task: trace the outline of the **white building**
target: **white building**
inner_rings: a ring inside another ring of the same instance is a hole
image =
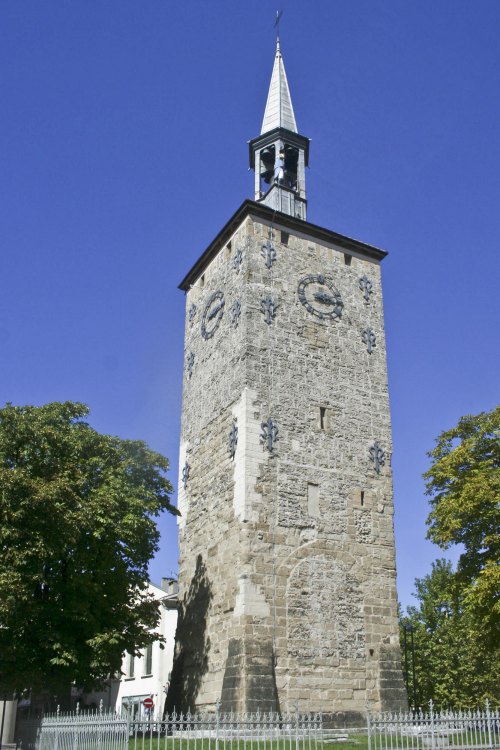
[[[102,700],[103,708],[127,714],[135,718],[147,717],[150,713],[155,716],[162,713],[172,668],[174,643],[177,620],[178,589],[176,579],[163,578],[161,588],[150,583],[148,589],[157,599],[160,606],[160,620],[157,632],[165,638],[164,642],[155,641],[142,651],[140,656],[134,657],[128,653],[124,655],[122,666],[122,675],[115,679],[111,679],[104,691],[86,694],[81,701],[82,707],[98,707]],[[147,697],[153,699],[153,709],[144,708],[144,701]]]

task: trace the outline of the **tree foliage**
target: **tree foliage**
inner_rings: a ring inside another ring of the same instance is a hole
[[[438,708],[476,707],[487,698],[495,705],[500,701],[500,685],[498,681],[498,664],[500,660],[500,644],[490,645],[485,638],[480,625],[469,608],[464,605],[464,594],[451,563],[443,558],[433,564],[431,573],[423,578],[417,578],[415,583],[418,606],[410,606],[401,620],[401,637],[403,669],[407,663],[410,701],[413,693],[412,686],[411,641],[410,626],[413,632],[415,652],[415,675],[417,706],[425,706],[431,698]],[[404,627],[406,627],[406,654],[404,647]]]
[[[65,691],[72,682],[87,689],[120,670],[123,651],[134,652],[151,640],[151,632],[158,624],[158,605],[146,594],[147,564],[158,548],[159,535],[154,518],[162,511],[177,512],[168,499],[172,489],[164,474],[169,464],[164,457],[150,450],[145,443],[99,434],[84,420],[90,410],[83,404],[68,402],[35,407],[15,407],[8,404],[0,413],[0,690],[10,692],[29,688]]]
[[[431,512],[428,518],[428,537],[444,549],[455,543],[463,545],[457,572],[464,604],[482,624],[485,633],[493,643],[500,641],[500,406],[490,412],[461,418],[457,426],[441,434],[433,451],[429,454],[432,459],[432,465],[424,476],[427,480],[427,492],[431,497]]]
[[[401,620],[401,641],[403,645],[406,625],[407,654],[403,651],[403,663],[408,664],[410,690],[412,694],[411,656],[408,652],[411,631],[414,638],[417,704],[422,705],[432,699],[438,707],[474,706],[488,697],[494,703],[500,702],[500,687],[497,673],[500,659],[500,406],[491,412],[461,418],[457,426],[440,434],[430,455],[432,463],[425,475],[431,508],[428,520],[428,537],[444,549],[456,544],[462,547],[456,571],[448,560],[440,559],[434,563],[430,574],[415,581],[418,606],[411,606]]]

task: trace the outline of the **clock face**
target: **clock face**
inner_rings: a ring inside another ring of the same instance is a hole
[[[221,291],[217,291],[210,296],[205,306],[202,318],[201,329],[201,334],[204,339],[208,339],[212,337],[217,329],[223,316],[225,303],[223,294]]]
[[[298,288],[298,296],[300,301],[304,306],[308,312],[322,320],[340,318],[344,305],[340,294],[333,284],[331,277],[321,274],[305,276],[299,283]]]

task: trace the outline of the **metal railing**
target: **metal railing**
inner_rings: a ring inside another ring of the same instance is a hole
[[[126,750],[129,740],[129,723],[123,718],[114,713],[106,713],[101,711],[82,713],[78,710],[74,713],[62,714],[58,712],[53,715],[44,716],[41,722],[37,743],[37,750]]]
[[[323,729],[323,718],[321,714],[300,714],[298,710],[289,714],[265,713],[244,714],[224,713],[217,707],[215,713],[173,714],[165,718],[153,717],[134,718],[100,710],[89,713],[78,711],[68,714],[57,713],[43,717],[37,739],[37,750],[324,750],[331,742],[347,741],[346,729],[341,733]],[[367,710],[368,750],[440,750],[445,747],[454,750],[482,750],[500,748],[500,711],[491,709],[488,703],[479,711],[435,711],[431,701],[428,711],[374,714]],[[363,737],[349,737],[351,742],[364,743]]]
[[[319,750],[322,739],[322,718],[320,714],[311,715],[301,714],[297,711],[290,714],[264,713],[250,713],[246,714],[224,713],[218,709],[213,713],[173,714],[166,718],[149,718],[133,719],[113,713],[100,711],[89,713],[56,714],[44,717],[41,724],[37,745],[38,750]]]
[[[500,710],[492,711],[487,701],[483,710],[469,711],[435,711],[431,700],[428,711],[401,713],[372,714],[368,711],[367,719],[368,731],[368,750],[433,750],[448,747],[452,750],[483,748],[500,748]]]

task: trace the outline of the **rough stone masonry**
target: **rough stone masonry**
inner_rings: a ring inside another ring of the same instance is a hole
[[[391,465],[391,436],[380,267],[385,252],[251,201],[245,201],[183,281],[186,298],[183,400],[179,474],[180,610],[174,666],[167,705],[179,709],[212,709],[219,700],[224,711],[268,710],[325,712],[336,723],[359,721],[369,700],[372,708],[396,710],[406,706],[399,651],[395,570]]]

